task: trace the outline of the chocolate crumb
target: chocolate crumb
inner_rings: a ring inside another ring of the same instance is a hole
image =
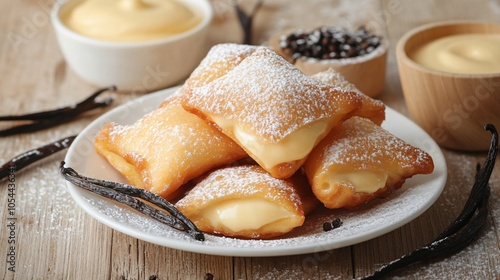
[[[337,218],[333,220],[332,225],[333,229],[340,228],[338,227],[342,226],[343,223],[341,219],[339,218]]]
[[[206,273],[205,278],[204,276],[204,280],[213,280],[214,279],[214,275],[210,273]]]
[[[329,231],[333,229],[332,223],[328,222],[325,222],[323,225],[323,230],[326,231],[324,232]]]
[[[326,233],[326,231],[330,231],[334,229],[339,228],[343,223],[341,219],[340,218],[336,218],[331,222],[325,222],[323,225],[323,229]]]

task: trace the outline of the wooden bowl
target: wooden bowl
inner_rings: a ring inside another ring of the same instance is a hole
[[[467,151],[485,151],[489,146],[491,135],[483,129],[486,124],[491,123],[500,129],[500,73],[486,74],[459,74],[430,69],[421,65],[410,58],[412,53],[418,48],[424,44],[445,36],[463,34],[500,34],[500,25],[491,23],[479,22],[446,22],[427,25],[411,30],[400,39],[396,48],[397,62],[403,91],[406,103],[413,120],[431,135],[439,145],[448,148]]]
[[[352,58],[332,59],[300,58],[294,61],[283,52],[279,43],[281,36],[295,32],[291,30],[287,33],[279,34],[271,38],[268,43],[269,47],[284,57],[296,66],[300,70],[307,75],[312,75],[327,70],[331,68],[340,73],[348,81],[356,86],[363,93],[371,97],[376,97],[381,94],[384,84],[385,78],[388,44],[387,38],[382,38],[381,45],[372,52],[365,55]]]

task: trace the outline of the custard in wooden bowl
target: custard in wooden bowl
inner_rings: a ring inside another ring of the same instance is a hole
[[[484,127],[488,122],[500,127],[500,25],[491,23],[479,22],[445,22],[426,25],[410,31],[401,38],[397,46],[397,58],[402,87],[408,109],[413,119],[435,139],[437,143],[444,147],[468,151],[479,151],[488,150],[490,134],[484,131]]]

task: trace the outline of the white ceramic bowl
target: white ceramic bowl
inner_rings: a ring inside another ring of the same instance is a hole
[[[203,18],[201,23],[192,29],[178,35],[153,41],[124,43],[125,42],[111,42],[90,38],[77,33],[65,26],[61,20],[61,16],[83,0],[70,0],[60,4],[56,3],[52,11],[51,19],[61,51],[68,65],[83,79],[95,85],[100,86],[116,85],[119,90],[136,91],[150,91],[171,86],[179,82],[190,74],[206,54],[208,50],[207,41],[208,29],[213,17],[212,7],[208,0],[185,0],[184,3],[200,13]]]

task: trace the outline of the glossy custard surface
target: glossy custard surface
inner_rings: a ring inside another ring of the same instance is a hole
[[[500,73],[500,34],[459,34],[443,37],[425,44],[418,48],[413,52],[409,54],[410,58],[416,62],[431,69],[452,73],[471,74],[479,74]]]
[[[190,30],[199,24],[202,18],[197,12],[191,9],[180,1],[172,0],[87,0],[81,2],[68,12],[61,15],[61,18],[65,25],[74,31],[83,35],[93,38],[107,41],[122,42],[136,42],[149,41],[174,36]]]

